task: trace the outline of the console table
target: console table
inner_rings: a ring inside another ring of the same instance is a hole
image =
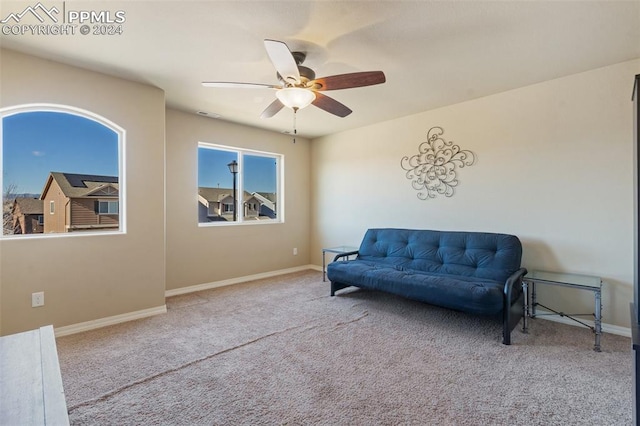
[[[594,350],[600,353],[601,349],[600,343],[601,339],[602,310],[601,297],[602,281],[600,277],[585,275],[539,271],[532,271],[523,277],[523,290],[525,294],[525,307],[524,330],[527,331],[527,317],[534,318],[538,315],[558,315],[569,318],[574,321],[592,330],[595,334],[595,341]],[[536,284],[540,284],[560,286],[581,290],[591,291],[594,293],[595,305],[595,312],[588,314],[569,314],[552,309],[537,302],[536,295]],[[574,317],[587,315],[594,316],[594,327]],[[536,314],[536,306],[540,306],[551,312],[546,314]]]
[[[341,246],[326,248],[322,248],[322,260],[323,264],[322,266],[323,278],[323,282],[327,281],[326,280],[326,263],[325,254],[328,253],[342,254],[350,252],[357,251],[359,247],[343,245]]]
[[[0,337],[0,404],[0,425],[69,425],[67,409],[59,365],[54,333],[52,326],[46,326],[36,330]]]

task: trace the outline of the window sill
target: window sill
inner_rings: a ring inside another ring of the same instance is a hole
[[[198,227],[204,228],[215,227],[238,226],[251,226],[266,225],[281,224],[285,222],[281,220],[271,220],[250,220],[239,222],[227,221],[201,222],[198,223]]]

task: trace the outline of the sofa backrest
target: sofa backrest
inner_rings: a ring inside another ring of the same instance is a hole
[[[401,269],[423,271],[433,273],[457,275],[482,278],[503,282],[513,273],[520,268],[522,253],[521,241],[515,236],[506,234],[452,231],[419,230],[385,228],[383,229],[370,229],[366,232],[359,249],[358,259],[376,262]]]

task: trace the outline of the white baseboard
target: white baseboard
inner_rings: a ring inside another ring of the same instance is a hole
[[[580,327],[582,326],[569,318],[556,315],[551,315],[554,313],[542,309],[536,308],[536,312],[538,315],[533,319],[542,319],[565,324]],[[631,338],[631,329],[629,328],[610,324],[602,323],[602,332],[618,335]],[[592,327],[594,326],[594,321],[586,320],[580,318],[580,320]]]
[[[59,337],[74,334],[107,326],[166,313],[167,311],[166,305],[118,315],[85,322],[56,328],[54,336]],[[165,291],[165,297],[169,297],[184,294],[221,287],[226,286],[302,271],[310,269],[321,272],[323,267],[311,264],[303,266],[257,274],[214,282],[207,283]],[[537,309],[537,313],[541,315],[535,319],[542,319],[574,326],[579,326],[581,325],[568,318],[555,315],[548,315],[552,313],[541,309]],[[631,328],[603,323],[602,328],[603,333],[608,333],[631,338]],[[594,326],[593,321],[583,320],[587,324]]]
[[[113,316],[66,326],[55,328],[55,336],[58,337],[74,334],[99,328],[112,325],[166,313],[167,312],[166,305],[162,305],[154,308],[150,308],[133,312]]]
[[[290,273],[298,272],[310,269],[316,269],[315,265],[305,265],[302,266],[263,273],[240,277],[213,282],[200,284],[192,286],[169,290],[165,291],[165,297],[169,297],[184,294],[206,290],[225,286],[237,284],[260,279],[269,278]]]
[[[167,311],[166,305],[118,315],[66,326],[55,328],[55,336],[59,337],[78,333],[125,322],[135,320],[160,314],[165,314]],[[303,266],[268,272],[203,284],[171,290],[165,291],[165,297],[167,297],[194,292],[261,279],[312,269],[321,271],[322,269],[314,265]]]
[[[320,272],[322,272],[322,266],[317,265],[313,265],[311,264],[306,266],[308,267],[306,268],[311,269]]]

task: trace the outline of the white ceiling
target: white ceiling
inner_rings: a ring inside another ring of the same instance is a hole
[[[383,85],[327,92],[323,92],[348,106],[355,112],[345,118],[339,118],[312,106],[300,111],[297,117],[298,134],[312,138],[468,100],[640,57],[640,1],[337,1],[198,1],[84,1],[42,1],[45,6],[59,5],[69,10],[124,10],[126,17],[122,35],[25,36],[1,35],[0,42],[3,47],[157,86],[165,91],[168,106],[191,112],[203,111],[220,115],[221,119],[281,132],[293,130],[293,112],[285,108],[271,119],[260,119],[260,113],[276,98],[273,89],[221,89],[202,87],[201,81],[231,81],[277,84],[275,71],[264,49],[263,38],[286,41],[291,51],[307,51],[305,65],[315,70],[317,77],[351,72],[383,70],[388,81]],[[0,2],[0,20],[38,2],[6,2]]]

